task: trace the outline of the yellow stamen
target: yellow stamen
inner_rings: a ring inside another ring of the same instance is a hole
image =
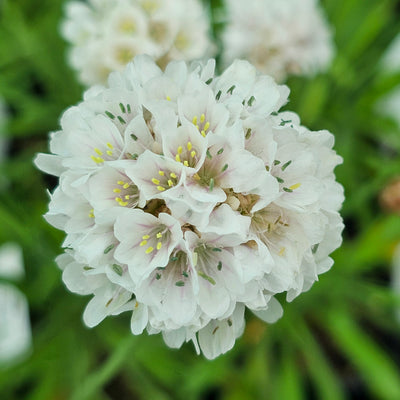
[[[301,183],[296,183],[298,184],[295,184],[289,187],[290,190],[294,190],[300,187],[301,185]]]
[[[124,181],[120,180],[116,182],[118,183],[116,184],[123,185],[126,183]]]
[[[192,147],[192,145],[190,141],[189,143],[188,141],[187,146],[188,151],[191,151]]]
[[[191,153],[191,157],[194,158],[196,154],[197,153],[193,150]]]
[[[88,215],[90,218],[94,218],[95,217],[94,214],[94,209],[91,209]]]
[[[113,154],[114,153],[110,150],[107,150],[106,153],[107,155],[112,156]]]
[[[189,166],[188,161],[185,160],[184,163],[184,165],[188,167]]]
[[[205,114],[203,114],[205,113],[201,114],[200,121],[200,123],[203,123],[205,120]]]
[[[198,174],[197,172],[196,175],[195,173],[193,177],[197,180],[200,180],[201,179],[199,175]]]
[[[142,239],[146,240],[150,238],[150,236],[148,235],[144,235],[143,234]]]
[[[122,199],[119,197],[115,197],[115,201],[119,202],[118,203],[122,202]]]
[[[145,252],[146,254],[150,254],[154,249],[154,248],[150,246],[150,247],[147,248]]]
[[[174,179],[178,178],[177,177],[175,173],[170,173],[170,177]]]
[[[113,192],[116,193],[120,193],[121,191],[121,189],[117,188],[113,189]]]
[[[285,252],[286,248],[285,250],[285,247],[282,247],[279,252],[279,256],[283,256]]]
[[[101,151],[97,148],[94,149],[94,150],[99,156],[103,155],[103,152]]]
[[[202,129],[201,134],[204,138],[206,135],[205,131],[203,130]]]
[[[179,146],[177,150],[178,154],[182,154],[183,150],[182,146]]]
[[[123,186],[124,189],[126,189],[130,187],[130,184],[129,183],[125,183]]]
[[[127,200],[131,199],[130,198],[130,195],[125,195],[124,199],[125,198]]]
[[[167,101],[171,101],[171,100],[170,96],[166,96]]]
[[[114,148],[112,144],[111,143],[107,143],[107,147],[111,149],[113,149]]]
[[[156,185],[159,185],[160,183],[160,181],[158,179],[154,178],[152,178],[152,182]]]
[[[140,244],[140,247],[142,247],[146,245],[147,244],[147,240],[143,240]]]
[[[165,191],[166,189],[165,188],[161,186],[157,186],[157,189],[160,191]]]
[[[158,251],[159,250],[160,250],[162,246],[162,242],[158,242],[156,247]]]
[[[164,171],[161,170],[158,172],[160,176],[164,176],[165,175]]]
[[[173,185],[173,181],[172,180],[168,180],[168,184],[171,188]]]
[[[207,131],[208,130],[210,126],[210,122],[207,122],[204,126],[204,131]]]
[[[158,233],[157,233],[156,237],[159,238],[160,238],[162,237],[162,233],[160,232]]]
[[[104,159],[100,157],[96,157],[92,155],[91,158],[93,161],[99,164],[99,163],[103,163],[104,161]]]
[[[194,116],[192,122],[194,125],[197,125],[198,117],[196,116]]]
[[[181,160],[179,154],[178,155],[177,153],[175,158],[177,162],[181,162]]]

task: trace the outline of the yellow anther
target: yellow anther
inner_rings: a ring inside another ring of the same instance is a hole
[[[177,150],[178,154],[182,154],[183,150],[182,146],[179,146]]]
[[[120,206],[126,207],[128,204],[128,202],[120,202],[120,204],[119,202]]]
[[[178,178],[177,177],[175,173],[170,173],[170,177],[174,179]]]
[[[159,171],[158,172],[160,176],[164,176],[165,175],[164,171],[161,170]]]
[[[99,156],[103,155],[103,153],[100,149],[96,148],[94,148],[94,150]]]
[[[107,150],[106,153],[107,155],[112,156],[113,154],[114,153],[110,150]]]
[[[198,117],[196,116],[194,116],[192,120],[192,123],[197,126]]]
[[[127,200],[131,199],[130,198],[130,195],[126,195],[123,197]]]
[[[152,178],[152,182],[156,185],[159,185],[160,183],[160,181],[158,179],[154,178]]]
[[[300,187],[301,185],[301,183],[296,183],[298,184],[295,184],[289,187],[290,190],[294,190]]]
[[[203,130],[202,129],[201,134],[204,138],[206,135],[205,131]]]
[[[181,162],[181,160],[179,154],[178,155],[177,153],[175,158],[177,162]]]
[[[147,240],[143,240],[140,244],[140,247],[142,247],[146,245],[147,244]]]
[[[170,96],[166,96],[166,100],[168,101],[172,101],[171,100]]]
[[[150,238],[150,236],[148,235],[144,235],[143,234],[142,239],[146,240]]]
[[[205,120],[205,114],[203,114],[205,113],[201,114],[200,121],[200,123],[203,123]]]
[[[189,143],[188,141],[187,146],[188,151],[191,151],[192,147],[192,143],[190,141]]]
[[[94,209],[91,209],[88,215],[90,219],[91,218],[92,218],[96,217],[94,215]]]
[[[108,143],[106,144],[108,148],[113,149],[114,148],[112,144],[110,143]]]
[[[99,164],[104,162],[104,159],[100,157],[96,157],[92,155],[91,158],[93,161]]]
[[[137,308],[139,307],[139,303],[137,302],[136,302],[134,307]]]
[[[286,248],[284,247],[282,247],[279,252],[279,256],[283,256],[285,252]]]
[[[126,189],[130,187],[130,184],[129,183],[125,183],[123,186],[124,189]]]
[[[168,184],[171,188],[173,185],[173,181],[172,180],[168,180]]]
[[[157,189],[160,191],[165,191],[166,189],[165,188],[161,186],[157,186]]]
[[[198,174],[198,173],[194,174],[193,176],[196,180],[200,180],[201,179],[199,175]]]
[[[158,239],[162,237],[162,233],[160,232],[159,233],[158,232],[156,236]]]
[[[210,122],[208,122],[204,125],[204,129],[203,127],[204,131],[207,131],[208,130],[210,126]]]
[[[194,158],[196,154],[197,153],[193,150],[192,152],[191,150],[191,157]]]
[[[189,164],[187,160],[185,160],[183,164],[188,167],[189,165]]]
[[[123,185],[126,183],[124,181],[120,180],[116,182],[118,183],[116,184]]]
[[[116,193],[120,193],[121,191],[121,189],[117,188],[113,189],[113,192]]]
[[[146,254],[150,254],[154,249],[154,248],[150,246],[150,247],[147,248],[145,252]]]
[[[158,242],[156,247],[158,251],[159,250],[160,250],[162,246],[162,242]]]

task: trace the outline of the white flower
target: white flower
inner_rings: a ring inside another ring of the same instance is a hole
[[[161,332],[168,346],[178,347],[189,340],[210,359],[229,350],[245,328],[244,311],[246,307],[266,322],[273,323],[282,315],[283,309],[273,296],[284,291],[289,301],[310,287],[332,264],[329,254],[340,245],[343,225],[338,211],[343,200],[343,189],[335,180],[334,169],[342,160],[333,150],[333,136],[326,131],[312,132],[301,126],[297,114],[278,111],[287,101],[288,89],[275,83],[272,78],[258,74],[252,65],[244,61],[236,61],[219,77],[214,75],[214,61],[188,66],[183,62],[171,62],[163,73],[148,56],[139,56],[122,71],[110,75],[108,87],[95,87],[86,92],[82,103],[66,111],[61,120],[62,130],[51,135],[51,155],[37,155],[36,164],[43,170],[59,177],[59,185],[52,194],[46,220],[68,234],[63,245],[68,249],[58,260],[66,286],[75,293],[93,295],[84,313],[84,322],[92,327],[108,316],[127,311],[132,312],[131,329],[133,334]]]
[[[156,59],[159,65],[164,66],[172,59],[185,60],[191,60],[203,57],[212,50],[209,34],[208,17],[199,0],[91,0],[86,4],[72,0],[66,5],[66,16],[61,27],[62,34],[71,45],[69,56],[69,61],[72,67],[78,71],[81,82],[87,85],[105,82],[109,73],[115,70],[120,70],[137,54],[148,54]]]
[[[31,343],[31,330],[29,316],[28,303],[25,296],[13,284],[1,282],[0,287],[0,365],[9,365],[16,361],[21,357],[26,354],[30,347]],[[22,252],[19,246],[14,243],[5,243],[0,248],[0,279],[17,280],[23,276],[24,272]]]
[[[287,0],[283,1],[265,0],[255,0],[247,2],[240,0],[225,0],[228,15],[226,28],[223,34],[223,59],[225,64],[229,64],[236,58],[246,58],[260,70],[271,75],[280,80],[284,80],[288,74],[307,75],[322,71],[328,67],[334,52],[330,30],[320,10],[316,0]]]

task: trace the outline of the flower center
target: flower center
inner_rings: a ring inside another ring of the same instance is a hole
[[[200,119],[197,115],[193,117],[192,122],[196,127],[199,131],[203,137],[205,137],[210,127],[210,122],[208,121],[206,121],[206,117],[204,113],[200,115]]]
[[[151,180],[154,185],[156,185],[158,191],[162,192],[174,186],[178,183],[178,177],[174,172],[168,173],[162,170],[158,170],[158,177],[153,177]]]
[[[185,147],[181,146],[178,147],[176,152],[175,159],[176,161],[181,163],[188,167],[194,167],[196,164],[198,160],[197,154],[193,147],[192,143],[189,141]]]
[[[113,191],[116,195],[115,200],[119,206],[125,207],[129,205],[134,208],[138,203],[139,199],[139,194],[137,186],[132,183],[127,182],[120,180],[116,182],[118,186],[113,189]]]
[[[105,149],[101,150],[97,147],[93,149],[94,153],[94,154],[89,157],[97,164],[101,164],[104,163],[105,159],[110,160],[110,159],[114,159],[114,147],[111,143],[107,143]]]
[[[168,230],[165,226],[164,229],[157,227],[158,228],[152,230],[149,234],[146,234],[142,236],[142,240],[139,245],[141,247],[145,247],[145,253],[148,254],[152,253],[154,251],[160,251],[163,245],[163,240],[167,239],[166,234]]]

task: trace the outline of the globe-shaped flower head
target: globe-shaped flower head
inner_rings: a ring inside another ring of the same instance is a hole
[[[66,4],[66,16],[61,27],[63,36],[71,45],[69,56],[70,65],[78,72],[80,81],[86,85],[105,83],[110,72],[123,69],[128,62],[137,54],[147,54],[155,58],[160,66],[164,66],[171,60],[190,60],[202,58],[206,53],[211,51],[211,45],[208,33],[209,25],[206,13],[199,0],[89,0],[88,4],[73,0]]]
[[[280,80],[284,80],[289,75],[309,75],[326,69],[330,64],[334,51],[331,31],[318,7],[317,0],[254,0],[246,2],[239,0],[225,0],[228,15],[226,27],[222,37],[224,50],[223,59],[227,65],[237,58],[246,58],[260,70]]]
[[[342,187],[335,181],[334,167],[342,161],[332,149],[334,138],[328,131],[312,132],[301,126],[297,114],[278,111],[287,100],[288,88],[277,85],[272,78],[258,74],[252,65],[244,61],[236,61],[220,76],[214,76],[214,59],[204,65],[170,62],[163,73],[148,56],[139,56],[121,72],[111,73],[106,87],[96,86],[86,92],[82,103],[67,110],[61,120],[61,130],[52,134],[50,145],[52,154],[40,154],[36,161],[40,168],[59,177],[59,185],[52,195],[46,219],[54,226],[66,232],[65,253],[57,259],[67,287],[74,292],[93,295],[84,313],[86,325],[94,326],[107,316],[127,311],[132,313],[131,327],[133,334],[162,332],[167,344],[175,348],[190,340],[210,359],[230,349],[244,328],[244,311],[246,307],[267,322],[274,322],[282,315],[282,308],[273,295],[286,291],[289,300],[309,289],[320,273],[327,271],[333,262],[328,255],[340,244],[343,225],[338,211],[343,199]]]

